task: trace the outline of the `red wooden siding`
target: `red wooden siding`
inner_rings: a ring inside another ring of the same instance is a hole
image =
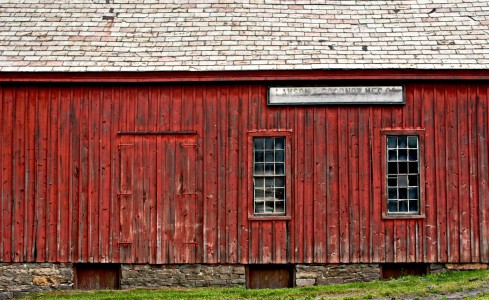
[[[488,85],[476,82],[450,83],[406,83],[406,104],[399,106],[312,106],[268,107],[266,103],[267,83],[168,85],[144,84],[108,85],[95,84],[51,85],[1,84],[0,89],[0,165],[0,238],[0,261],[9,262],[51,261],[56,262],[211,263],[273,263],[424,262],[489,262],[489,146]],[[382,129],[424,129],[424,219],[382,219]],[[277,131],[291,132],[287,139],[292,151],[288,166],[291,176],[290,219],[249,220],[250,192],[250,132]]]

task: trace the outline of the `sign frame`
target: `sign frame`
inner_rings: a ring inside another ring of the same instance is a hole
[[[287,106],[294,105],[298,106],[317,105],[404,105],[406,101],[405,85],[367,85],[329,86],[331,85],[319,86],[307,85],[301,86],[269,85],[267,88],[267,105],[272,106]]]

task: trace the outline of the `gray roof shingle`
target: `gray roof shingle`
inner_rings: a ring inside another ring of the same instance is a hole
[[[271,0],[213,0],[209,1],[179,0],[168,1],[146,0],[3,0],[0,4],[0,71],[68,72],[87,71],[201,71],[224,70],[298,70],[321,69],[489,69],[489,0],[421,0],[365,1],[341,0],[324,2],[308,0],[289,1]]]

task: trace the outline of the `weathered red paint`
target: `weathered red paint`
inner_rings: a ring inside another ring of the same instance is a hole
[[[488,84],[484,81],[437,82],[406,81],[406,104],[398,106],[266,106],[267,82],[251,82],[183,84],[108,84],[2,83],[0,87],[1,143],[0,262],[121,262],[158,264],[171,263],[282,263],[429,262],[489,262]],[[386,129],[407,129],[424,130],[424,189],[425,219],[382,219],[382,131]],[[251,194],[250,151],[249,136],[255,132],[272,133],[287,132],[290,143],[289,213],[287,217],[259,219],[250,217]]]

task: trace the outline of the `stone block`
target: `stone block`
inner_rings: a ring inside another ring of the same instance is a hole
[[[314,279],[296,279],[296,286],[300,287],[303,286],[314,286],[316,282],[316,280]]]

